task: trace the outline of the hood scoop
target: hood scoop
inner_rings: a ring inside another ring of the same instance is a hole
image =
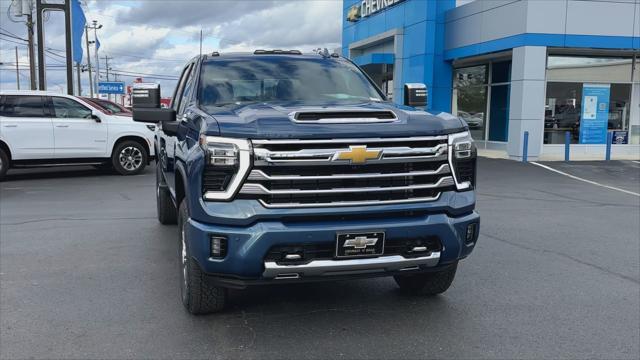
[[[342,124],[365,123],[377,123],[394,122],[398,119],[394,112],[387,110],[363,111],[359,110],[353,111],[355,110],[333,110],[329,111],[323,110],[314,110],[312,111],[301,111],[290,113],[289,116],[290,120],[296,123],[305,124]]]

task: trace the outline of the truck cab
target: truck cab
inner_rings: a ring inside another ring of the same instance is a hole
[[[328,54],[303,54],[297,51],[258,51],[248,54],[209,54],[195,57],[183,69],[170,108],[133,106],[133,120],[158,123],[156,187],[158,218],[162,224],[178,224],[177,241],[179,249],[182,303],[194,315],[223,310],[229,289],[263,284],[337,280],[392,275],[403,292],[433,296],[446,291],[453,281],[459,261],[471,254],[479,234],[479,216],[475,210],[476,150],[465,123],[450,114],[425,112],[426,88],[420,84],[405,85],[405,106],[391,103],[364,72],[348,59]]]

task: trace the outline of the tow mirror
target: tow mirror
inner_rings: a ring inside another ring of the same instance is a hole
[[[161,108],[160,95],[160,85],[155,83],[137,83],[133,85],[132,92],[132,100],[133,112],[132,116],[134,121],[148,123],[157,123],[172,122],[176,121],[176,113],[174,109]]]
[[[426,85],[421,83],[408,83],[404,85],[404,105],[412,107],[427,107],[428,103],[428,93]]]

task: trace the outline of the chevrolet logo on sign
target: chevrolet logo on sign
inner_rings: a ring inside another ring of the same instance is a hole
[[[349,10],[347,14],[347,21],[351,22],[355,22],[359,20],[361,16],[360,15],[360,6],[356,5],[353,5]]]
[[[361,19],[375,14],[405,0],[363,0],[359,2],[361,3],[355,5],[350,8],[347,14],[347,21],[352,22],[356,22]],[[425,0],[419,0],[422,1],[427,1]]]
[[[336,153],[332,159],[332,161],[343,161],[347,160],[354,164],[363,164],[367,162],[367,160],[376,160],[381,157],[382,151],[380,150],[368,150],[365,144],[361,146],[350,146],[350,150],[340,151],[336,152]]]

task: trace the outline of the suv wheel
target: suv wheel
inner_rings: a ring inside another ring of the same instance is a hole
[[[161,163],[156,163],[156,186],[157,208],[157,216],[160,223],[165,225],[172,224],[176,224],[177,220],[177,210],[171,198],[170,192],[162,178],[161,169]]]
[[[112,164],[116,171],[122,175],[133,175],[138,174],[146,167],[148,155],[145,148],[138,142],[128,140],[130,141],[124,141],[115,146],[112,156]]]
[[[434,272],[430,272],[411,275],[398,275],[394,276],[395,281],[403,292],[416,295],[435,295],[443,293],[449,288],[453,281],[457,270],[457,261],[455,264],[451,265],[444,270]]]
[[[0,148],[0,181],[4,179],[5,175],[7,173],[10,164],[8,155],[6,154],[4,150]]]
[[[197,262],[193,259],[186,233],[186,227],[189,217],[185,199],[180,203],[178,220],[179,236],[179,258],[181,285],[181,296],[183,304],[189,312],[196,315],[212,313],[221,311],[224,307],[227,299],[228,293],[226,288],[219,287],[212,285],[206,275],[201,269]]]

